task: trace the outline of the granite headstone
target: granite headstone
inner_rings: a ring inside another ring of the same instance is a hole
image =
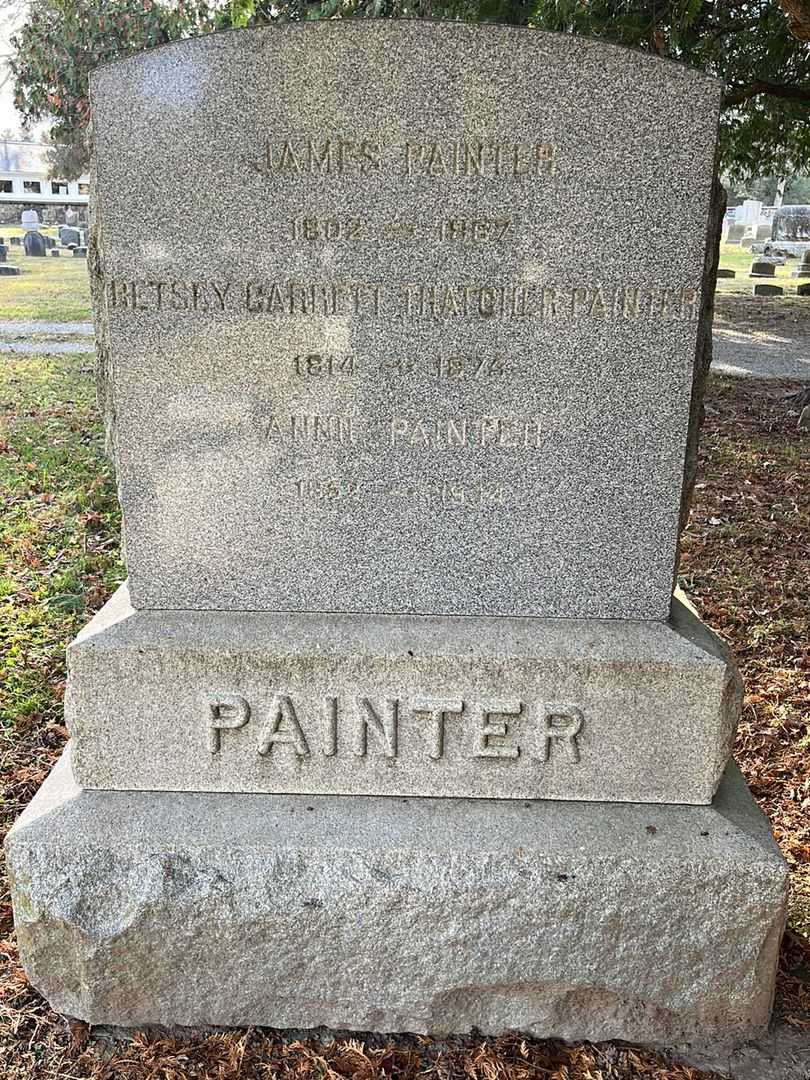
[[[59,241],[62,246],[67,247],[78,246],[81,242],[81,232],[76,228],[65,226],[59,228]]]
[[[96,190],[92,268],[99,363],[121,495],[129,579],[70,647],[66,716],[73,744],[8,838],[16,926],[26,970],[56,1007],[93,1022],[128,1026],[248,1024],[442,1032],[516,1029],[571,1038],[737,1041],[767,1026],[784,911],[785,867],[730,755],[741,683],[727,651],[672,588],[695,357],[707,333],[704,258],[720,85],[661,59],[582,39],[507,27],[378,20],[279,26],[200,38],[126,58],[92,76]]]
[[[628,51],[607,50],[615,77],[611,108],[603,108],[605,52],[563,36],[397,24],[398,66],[384,77],[389,30],[371,27],[359,49],[354,31],[339,22],[305,39],[309,65],[301,66],[302,26],[204,38],[169,53],[146,53],[96,72],[92,81],[105,342],[115,374],[115,449],[134,607],[667,619],[672,589],[719,93],[715,82],[691,70]],[[209,236],[216,227],[222,246],[213,259]],[[581,223],[599,216],[598,240]],[[191,195],[188,175],[206,176]]]
[[[404,54],[387,85],[373,77],[387,34],[371,29],[354,75],[355,35],[343,25],[307,36],[308,54],[320,71],[318,92],[302,77],[298,29],[208,38],[180,50],[206,89],[182,116],[149,88],[167,75],[166,54],[139,56],[93,76],[98,192],[98,318],[114,377],[116,462],[124,514],[129,587],[72,649],[68,712],[76,776],[87,787],[710,802],[720,781],[737,717],[739,691],[733,663],[688,612],[657,628],[607,627],[606,616],[665,621],[670,613],[717,105],[717,85],[683,68],[608,49],[623,75],[621,104],[632,126],[619,141],[584,100],[600,93],[603,59],[570,39],[527,33],[403,24],[394,29]],[[190,217],[183,169],[193,167],[213,126],[224,138],[217,182],[205,185]],[[652,96],[676,117],[688,99],[701,102],[677,143],[660,144],[652,120]],[[184,610],[173,641],[187,677],[178,681],[162,663],[167,619],[137,615],[143,608]],[[664,181],[683,228],[655,230],[648,190]],[[583,212],[601,217],[599,276],[593,279],[594,250],[580,235]],[[216,267],[206,240],[218,220],[233,224]],[[555,90],[539,107],[526,73],[540,67]],[[146,735],[166,708],[176,719],[170,737],[156,742]],[[250,617],[190,620],[193,609],[244,609]],[[362,121],[344,110],[355,74],[363,87]],[[524,617],[582,619],[571,632],[519,621]],[[264,71],[290,88],[271,108]],[[576,132],[565,122],[575,96],[583,102]],[[434,87],[450,80],[453,100],[437,106]],[[285,620],[260,619],[265,608],[292,612]],[[122,93],[130,99],[125,121],[112,105]],[[469,616],[514,620],[470,625]],[[422,617],[390,627],[392,615]]]
[[[776,263],[770,260],[762,259],[752,261],[749,271],[749,277],[775,277]]]
[[[46,257],[48,249],[45,237],[38,231],[33,230],[26,232],[23,240],[25,255],[31,257]]]

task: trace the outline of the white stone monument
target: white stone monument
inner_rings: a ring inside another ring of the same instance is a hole
[[[21,212],[21,226],[26,232],[31,231],[38,231],[40,227],[40,221],[38,213],[35,209],[26,209]]]

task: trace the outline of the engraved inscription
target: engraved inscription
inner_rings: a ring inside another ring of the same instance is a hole
[[[360,494],[360,484],[356,481],[332,477],[328,478],[303,478],[295,481],[294,486],[297,497],[302,500],[317,500],[338,501],[354,498]]]
[[[554,177],[557,171],[556,148],[552,141],[517,142],[494,137],[476,138],[434,138],[394,144],[376,135],[346,137],[338,132],[330,135],[265,136],[258,154],[249,163],[262,176],[288,178],[311,176],[326,178],[372,177],[384,171],[407,177],[527,180]]]
[[[473,140],[406,141],[404,148],[406,176],[411,176],[524,179],[542,177],[554,177],[556,170],[556,150],[551,142],[537,142],[533,144],[495,139]]]
[[[508,506],[516,493],[506,485],[471,481],[466,479],[435,481],[431,479],[404,481],[363,484],[355,480],[337,477],[305,477],[293,481],[293,489],[298,500],[324,501],[329,502],[354,500],[364,491],[383,496],[398,502],[403,500],[421,502],[428,504],[438,502],[445,509],[495,511]]]
[[[518,758],[521,749],[516,745],[509,745],[505,741],[509,734],[508,719],[520,715],[522,708],[521,701],[490,701],[481,705],[474,743],[474,756],[485,758]]]
[[[443,481],[441,495],[442,506],[449,509],[460,508],[484,509],[489,508],[500,508],[507,505],[509,492],[505,485],[499,484],[481,484],[462,479],[454,481]]]
[[[542,444],[541,419],[499,415],[468,416],[459,415],[450,417],[395,415],[380,419],[387,429],[387,441],[391,447],[405,447],[423,451],[440,451],[478,447],[501,452],[539,450]],[[270,413],[261,417],[261,432],[269,440],[296,444],[317,443],[340,444],[353,447],[364,444],[364,430],[355,414],[333,414],[307,413],[280,415]]]
[[[324,756],[331,757],[337,754],[338,710],[338,699],[335,697],[330,697],[325,700],[326,729],[323,750]]]
[[[432,745],[429,755],[433,760],[439,760],[444,756],[445,738],[445,722],[448,714],[461,714],[465,705],[461,698],[443,699],[427,697],[418,697],[411,700],[410,705],[411,712],[416,715],[425,714],[434,726]]]
[[[288,441],[294,443],[335,443],[355,445],[357,441],[356,418],[353,414],[335,414],[303,413],[282,415],[270,414],[262,419],[263,433],[267,439]]]
[[[508,217],[486,218],[456,217],[443,219],[437,222],[421,221],[416,222],[399,219],[383,219],[372,224],[368,219],[349,215],[322,217],[315,214],[300,214],[288,223],[288,236],[294,242],[308,242],[314,244],[333,244],[369,241],[379,242],[398,239],[419,240],[434,243],[482,245],[493,244],[512,244],[516,238],[518,222]]]
[[[291,745],[299,758],[308,757],[310,752],[308,743],[298,720],[295,704],[288,695],[274,695],[268,711],[268,717],[259,734],[258,753],[263,756],[270,754],[276,744]]]
[[[231,693],[210,694],[207,699],[208,711],[208,749],[213,755],[221,750],[221,731],[238,729],[246,725],[250,718],[250,707],[246,699],[242,695]]]
[[[462,218],[445,219],[439,224],[438,233],[440,241],[471,243],[501,243],[514,238],[515,224],[511,218],[476,219]]]
[[[510,416],[454,417],[404,416],[394,415],[390,421],[390,442],[392,446],[405,446],[425,450],[475,446],[495,450],[514,450],[537,449],[541,446],[541,427],[539,418],[521,418]]]
[[[327,137],[277,138],[269,137],[265,139],[261,156],[253,162],[255,170],[266,176],[280,175],[293,176],[307,175],[324,176],[365,176],[380,171],[382,164],[382,146],[379,140],[372,138],[347,138],[339,134]]]
[[[345,281],[331,283],[302,281],[269,282],[249,281],[244,286],[244,309],[251,313],[294,316],[300,315],[335,316],[354,315],[377,315],[381,313],[383,285],[378,283]]]
[[[344,317],[445,320],[460,319],[507,321],[531,319],[553,323],[573,323],[591,319],[603,321],[644,320],[652,321],[693,320],[698,317],[699,291],[691,286],[673,288],[634,284],[562,284],[418,282],[385,283],[372,281],[249,280],[245,281],[151,279],[111,279],[106,282],[106,298],[109,309],[138,316],[161,312],[191,317],[229,312],[261,316],[323,319]]]
[[[332,355],[317,353],[306,354],[293,357],[293,367],[296,374],[300,376],[312,376],[323,377],[353,375],[356,370],[356,356],[352,354],[344,355]]]
[[[574,766],[582,760],[579,741],[585,722],[582,706],[571,702],[524,702],[516,698],[465,699],[461,696],[411,695],[360,695],[347,698],[331,695],[314,701],[279,691],[270,693],[268,705],[250,704],[242,694],[219,692],[206,695],[206,741],[210,754],[222,753],[221,730],[240,730],[255,721],[258,733],[247,736],[261,758],[282,760],[333,759],[343,754],[358,758],[381,758],[394,764],[405,748],[438,763],[453,759],[515,761],[522,758],[535,764],[549,762],[559,754],[560,761]]]
[[[415,372],[432,377],[456,379],[480,379],[505,377],[511,372],[504,357],[499,355],[466,355],[448,354],[427,358],[404,357],[400,356],[386,357],[375,363],[380,372],[391,375],[409,375]],[[364,365],[356,354],[332,354],[324,352],[312,352],[293,356],[289,361],[294,374],[303,378],[324,378],[354,376],[364,369]],[[375,365],[367,364],[367,370],[373,370]]]
[[[235,284],[230,281],[176,280],[148,279],[133,280],[112,279],[108,284],[107,296],[110,307],[139,311],[207,312],[212,310],[225,311],[232,300],[231,291]]]
[[[498,318],[503,319],[528,317],[531,313],[531,287],[515,283],[504,285],[462,285],[413,282],[399,286],[399,308],[402,316],[413,318],[441,318],[468,317],[488,319]]]
[[[297,240],[331,242],[361,239],[365,237],[367,222],[360,218],[320,218],[301,216],[293,220],[291,224],[291,231],[292,239]]]
[[[434,371],[437,376],[460,379],[465,377],[486,377],[501,376],[505,374],[506,368],[503,357],[496,356],[482,357],[470,357],[454,355],[438,357],[434,362]]]
[[[579,747],[576,740],[582,729],[584,719],[582,711],[577,705],[569,703],[549,703],[542,706],[542,720],[539,729],[542,740],[542,745],[539,756],[544,760],[550,760],[552,741],[560,741],[570,761],[576,764],[580,759]]]
[[[383,755],[387,758],[396,758],[398,747],[398,715],[399,703],[397,699],[390,699],[381,704],[376,704],[370,698],[362,697],[357,700],[358,709],[354,751],[356,756],[365,757],[368,752],[369,733],[371,732],[382,749]]]

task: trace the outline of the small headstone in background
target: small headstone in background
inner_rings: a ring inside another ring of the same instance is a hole
[[[810,283],[804,283],[797,286],[797,296],[810,296]]]
[[[47,254],[47,245],[42,234],[37,231],[30,231],[25,234],[24,241],[24,246],[25,254],[30,257],[45,257]]]
[[[49,252],[50,256],[55,257],[61,257],[61,251],[58,247],[54,247]]]
[[[75,246],[72,250],[73,257],[86,257],[87,253],[87,248],[83,246]]]
[[[780,296],[784,294],[784,288],[781,286],[766,284],[755,284],[753,288],[753,295],[758,296]]]
[[[802,260],[792,273],[792,277],[810,277],[810,248],[804,254]]]
[[[16,235],[10,237],[10,244],[16,246],[21,246],[22,242],[22,238]]]
[[[736,274],[734,270],[720,268],[717,272],[717,278],[728,278],[732,279],[735,278]]]
[[[751,264],[749,272],[749,276],[754,277],[775,277],[775,262],[768,260],[754,260]]]
[[[729,229],[726,240],[726,244],[739,245],[745,235],[746,225],[742,224],[732,224]]]
[[[64,247],[69,247],[81,245],[81,235],[79,229],[65,225],[59,228],[59,243]]]
[[[0,263],[0,276],[17,276],[21,274],[20,268],[6,263]]]
[[[21,216],[21,226],[27,231],[38,231],[40,226],[40,219],[36,210],[32,209],[27,209],[22,211]]]
[[[4,263],[7,261],[8,249],[7,245],[4,242],[2,237],[0,237],[0,263]]]

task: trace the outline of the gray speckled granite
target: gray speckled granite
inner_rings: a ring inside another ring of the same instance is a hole
[[[133,612],[123,587],[70,647],[66,719],[73,738],[75,777],[84,787],[110,789],[277,792],[710,803],[727,762],[740,705],[740,679],[724,647],[683,603],[676,599],[670,624],[625,621],[253,613]]]
[[[787,883],[787,869],[736,767],[730,766],[711,808],[440,799],[90,792],[76,788],[64,759],[6,839],[18,941],[29,978],[58,1011],[101,1025],[263,1025],[444,1033],[520,1029],[537,1036],[700,1044],[732,1044],[765,1032],[772,1000]]]
[[[112,420],[133,600],[138,608],[215,608],[520,615],[666,619],[672,582],[720,84],[684,67],[594,41],[500,26],[370,21],[291,25],[209,36],[127,58],[93,74],[92,101],[98,172],[96,316],[104,346],[104,398]]]
[[[719,84],[679,66],[596,42],[499,26],[369,21],[265,28],[186,41],[106,66],[92,76],[95,188],[90,246],[100,391],[117,468],[133,597],[123,587],[71,646],[66,715],[72,734],[76,787],[68,754],[7,837],[16,929],[26,972],[58,1011],[114,1026],[240,1024],[445,1032],[519,1030],[567,1038],[736,1043],[768,1024],[787,872],[735,766],[725,768],[739,708],[739,678],[725,650],[678,597],[670,606],[695,356],[705,368],[710,297],[702,287]]]

